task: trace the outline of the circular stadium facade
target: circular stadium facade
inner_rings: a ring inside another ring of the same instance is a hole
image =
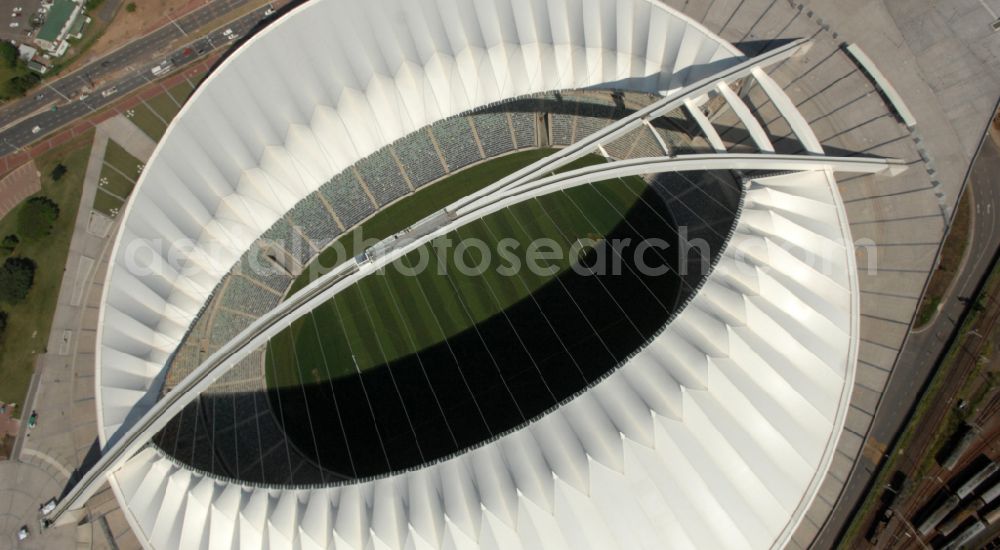
[[[207,78],[176,118],[148,164],[125,213],[105,286],[98,337],[97,403],[100,443],[111,447],[191,373],[225,351],[240,357],[172,419],[164,419],[149,443],[109,477],[138,540],[148,547],[484,548],[783,547],[819,489],[845,418],[858,342],[857,284],[851,239],[831,166],[800,168],[746,124],[746,144],[722,150],[707,118],[723,99],[738,112],[738,82],[711,79],[748,62],[741,52],[685,16],[650,0],[346,2],[316,0],[293,10],[245,43]],[[490,245],[555,239],[568,246],[589,241],[545,276],[515,275],[505,287],[489,276],[448,277],[438,288],[432,276],[383,274],[390,260],[410,259],[442,238],[467,243],[473,236]],[[654,277],[627,261],[616,276],[582,276],[578,267],[625,256],[613,243],[659,241]],[[815,138],[760,66],[738,74],[767,89],[815,162]],[[265,319],[288,314],[291,319],[259,344],[233,345]],[[685,100],[662,114],[643,115],[672,96]],[[778,159],[769,164],[751,159],[750,150]],[[363,229],[373,241],[349,244]],[[712,93],[688,93],[703,81]]]

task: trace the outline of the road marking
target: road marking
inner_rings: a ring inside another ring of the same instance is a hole
[[[178,23],[174,18],[168,15],[168,18],[173,25],[185,36],[189,35],[188,34]]]
[[[990,6],[984,1],[986,0],[979,0],[980,4],[984,7],[994,20],[998,20],[998,16],[994,10],[990,8]]]

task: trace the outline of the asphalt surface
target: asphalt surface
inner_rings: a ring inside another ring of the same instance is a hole
[[[179,48],[168,50],[169,45],[244,4],[249,0],[215,0],[142,38],[129,43],[80,69],[55,81],[47,81],[29,92],[27,97],[0,111],[0,156],[14,152],[44,135],[95,111],[153,80],[151,69],[165,60],[171,60],[174,67],[171,72],[216,50],[228,47],[256,27],[265,17],[266,7],[261,7],[200,39],[194,40]],[[124,68],[132,70],[114,80],[107,80]],[[236,38],[230,39],[223,32],[230,28]]]
[[[875,416],[866,445],[878,444],[888,447],[904,427],[931,374],[946,350],[946,345],[968,305],[964,300],[975,293],[1000,246],[1000,230],[996,218],[1000,202],[1000,192],[995,176],[1000,173],[1000,147],[987,135],[970,169],[967,192],[972,192],[971,240],[963,269],[954,281],[948,294],[942,298],[942,307],[933,322],[918,332],[911,332],[900,354],[894,371]],[[839,535],[853,517],[853,512],[867,494],[868,485],[877,471],[877,464],[872,463],[863,453],[846,485],[840,502],[814,544],[814,548],[833,548],[838,542]]]

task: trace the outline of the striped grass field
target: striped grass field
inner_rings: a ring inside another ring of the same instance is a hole
[[[635,177],[584,186],[518,204],[465,226],[445,236],[452,244],[449,248],[423,246],[426,268],[414,275],[391,267],[383,273],[368,276],[293,324],[269,342],[266,369],[267,385],[272,388],[314,383],[351,374],[390,362],[448,339],[526,299],[572,265],[565,253],[580,238],[599,239],[611,232],[640,197],[646,185],[642,178]],[[542,153],[533,150],[520,159],[513,155],[484,163],[435,184],[393,205],[408,216],[374,217],[363,225],[366,239],[370,234],[366,226],[375,223],[378,237],[386,236],[459,198],[539,158]],[[503,274],[497,269],[511,263],[498,257],[498,243],[506,237],[508,249],[524,264],[528,244],[539,239],[552,239],[564,253],[563,257],[539,264],[551,268],[543,275],[525,268]],[[483,242],[492,255],[489,267],[482,274],[464,275],[457,264],[477,266],[483,258],[480,247],[461,247],[459,243],[474,239]],[[420,266],[420,249],[403,259],[407,267]],[[600,157],[590,157],[575,165],[603,162]],[[292,290],[302,287],[308,281],[297,281]],[[475,181],[468,181],[472,170]]]

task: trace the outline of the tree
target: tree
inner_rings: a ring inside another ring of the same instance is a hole
[[[0,243],[0,253],[8,254],[12,254],[21,240],[16,235],[12,234],[4,237],[1,245]]]
[[[8,67],[12,68],[16,67],[19,55],[18,49],[12,44],[6,41],[0,42],[0,58]]]
[[[25,74],[10,79],[9,84],[10,93],[23,96],[26,92],[40,81],[40,76],[33,72]]]
[[[51,177],[53,181],[58,181],[66,174],[68,170],[66,166],[59,162],[54,168],[51,173]]]
[[[28,239],[38,239],[50,235],[54,223],[59,215],[59,208],[57,204],[47,197],[39,196],[30,199],[20,208],[18,215],[18,231],[20,235]]]
[[[132,13],[136,11],[137,7],[135,3],[136,2],[129,2],[126,6],[125,8],[127,12]]]
[[[32,286],[36,265],[34,261],[28,258],[17,257],[8,258],[0,269],[0,300],[12,304],[20,303],[25,299]]]
[[[8,314],[4,311],[0,311],[0,341],[2,341],[3,335],[5,332],[7,325]]]

